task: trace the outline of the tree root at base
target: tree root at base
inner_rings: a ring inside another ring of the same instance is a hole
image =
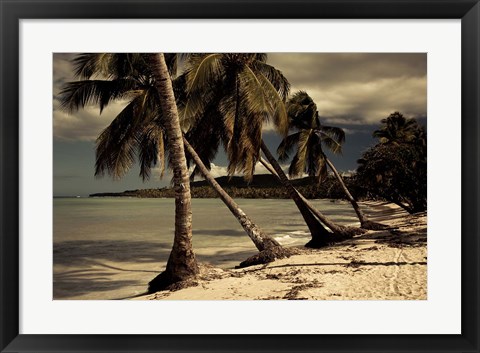
[[[234,268],[243,268],[256,265],[263,264],[267,264],[272,262],[277,259],[288,258],[293,254],[293,250],[286,249],[280,246],[276,246],[262,251],[248,258],[237,266]]]
[[[164,290],[176,291],[185,288],[199,285],[194,276],[183,279],[175,279],[168,273],[165,271],[158,275],[152,280],[148,284],[148,290],[147,290],[149,294]]]
[[[320,236],[314,237],[304,246],[308,248],[318,249],[326,247],[342,241],[347,240],[352,238],[356,235],[364,234],[367,230],[361,228],[345,226],[339,226],[335,233],[332,233],[327,236],[324,235]]]

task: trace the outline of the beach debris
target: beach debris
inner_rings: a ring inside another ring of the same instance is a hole
[[[274,247],[262,251],[248,258],[244,261],[239,264],[236,268],[243,268],[256,265],[261,265],[269,263],[274,261],[277,259],[287,258],[292,255],[292,251],[289,249],[281,247]]]

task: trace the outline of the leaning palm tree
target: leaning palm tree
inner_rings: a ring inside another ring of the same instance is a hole
[[[91,103],[98,104],[101,112],[113,99],[130,99],[128,103],[111,124],[100,136],[97,148],[96,175],[102,174],[106,171],[118,176],[123,174],[132,166],[135,150],[140,145],[140,137],[145,138],[155,132],[152,124],[156,117],[152,110],[144,109],[144,105],[153,101],[148,97],[155,97],[162,109],[162,131],[156,131],[162,137],[155,143],[163,143],[164,134],[168,144],[170,164],[173,170],[173,181],[175,192],[175,226],[173,247],[168,259],[166,269],[149,283],[149,292],[163,289],[174,283],[187,280],[197,275],[198,267],[192,247],[192,224],[191,199],[188,175],[178,114],[166,59],[163,54],[147,54],[143,55],[129,54],[81,54],[74,60],[75,76],[81,80],[66,84],[61,93],[62,106],[68,111],[72,112]],[[139,65],[155,79],[155,85],[148,86],[148,77],[133,75],[128,65],[132,64]],[[142,163],[147,162],[148,156],[144,156]],[[122,147],[115,150],[114,145],[118,145]],[[141,173],[147,172],[143,165]],[[108,136],[108,131],[113,133]]]
[[[244,54],[232,53],[220,54],[193,54],[186,63],[187,99],[182,115],[184,123],[188,126],[197,124],[192,117],[205,115],[197,112],[205,112],[207,107],[214,103],[222,116],[225,130],[223,137],[229,161],[228,171],[231,176],[236,171],[243,172],[246,179],[250,180],[257,162],[266,163],[260,155],[261,150],[271,164],[267,169],[279,178],[300,211],[312,235],[312,239],[306,246],[321,247],[333,241],[362,232],[358,228],[341,226],[331,221],[295,190],[280,166],[262,140],[262,127],[265,121],[271,120],[279,133],[285,136],[288,131],[288,120],[284,103],[289,90],[288,82],[281,72],[266,63],[266,54]],[[337,237],[332,236],[319,220],[329,227]],[[219,142],[214,142],[213,147],[214,152],[218,148]]]
[[[186,73],[187,98],[182,115],[185,126],[196,125],[196,117],[205,117],[210,106],[215,105],[223,119],[221,123],[225,129],[223,135],[229,160],[228,171],[230,175],[238,171],[243,173],[246,180],[251,180],[256,163],[262,159],[259,151],[263,151],[269,161],[275,169],[275,173],[286,187],[291,197],[299,209],[312,235],[312,240],[308,245],[314,247],[324,246],[333,240],[332,235],[314,216],[305,202],[292,186],[276,161],[262,141],[262,128],[265,122],[272,120],[279,133],[285,135],[288,131],[288,120],[284,104],[289,88],[288,82],[280,71],[267,64],[265,54],[214,53],[191,55],[186,63]],[[217,143],[213,149],[219,148]],[[216,125],[220,122],[211,122]]]
[[[62,93],[64,107],[72,111],[91,103],[99,104],[101,111],[111,100],[126,98],[131,100],[127,106],[101,134],[97,140],[95,176],[102,176],[107,174],[120,179],[132,166],[137,155],[140,163],[140,176],[145,180],[150,177],[152,166],[159,165],[162,177],[165,167],[165,150],[169,150],[169,142],[165,135],[165,124],[164,110],[160,108],[161,102],[156,92],[156,78],[146,60],[148,57],[142,54],[110,54],[106,57],[101,54],[78,56],[77,61],[78,70],[88,71],[87,80],[69,83]],[[210,175],[195,151],[183,136],[187,156],[192,156],[198,169],[217,192],[252,240],[259,251],[275,248],[276,258],[286,254],[277,241],[265,233],[251,220]],[[183,75],[173,80],[173,88],[176,96],[180,98],[177,104],[181,107],[185,81]],[[175,55],[171,54],[167,57],[173,75],[175,74],[176,64]],[[106,64],[94,66],[98,56],[110,62]],[[108,80],[90,80],[90,76],[103,76]],[[187,134],[193,138],[202,131],[193,130]]]
[[[291,97],[287,103],[287,108],[290,124],[290,128],[295,132],[283,139],[278,148],[277,152],[281,161],[286,161],[290,159],[290,154],[296,146],[295,153],[291,161],[289,169],[289,176],[294,177],[306,173],[310,176],[315,177],[319,184],[327,175],[327,167],[329,167],[338,181],[359,219],[362,228],[376,230],[385,229],[385,225],[370,221],[362,211],[358,204],[348,189],[342,177],[333,164],[328,158],[324,152],[324,147],[328,148],[332,153],[338,154],[342,152],[342,145],[345,140],[345,133],[341,128],[322,125],[320,121],[316,105],[311,97],[305,91],[298,91]]]
[[[272,237],[264,233],[244,212],[239,206],[225,191],[217,182],[210,172],[211,162],[215,157],[221,142],[226,143],[222,118],[215,105],[210,105],[208,109],[204,112],[202,116],[195,119],[195,124],[191,126],[184,137],[184,143],[187,154],[187,164],[190,165],[193,160],[195,167],[190,177],[192,181],[196,175],[202,176],[214,189],[220,198],[240,223],[259,251],[263,251],[275,249],[277,255],[286,251],[280,249],[280,244]],[[185,100],[184,89],[179,90],[177,100],[180,108],[184,107]],[[178,81],[182,81],[181,77]]]

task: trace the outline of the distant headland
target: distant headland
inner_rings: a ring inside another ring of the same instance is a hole
[[[234,198],[262,198],[285,199],[289,198],[287,191],[273,175],[267,174],[254,175],[252,182],[248,183],[242,177],[236,176],[230,177],[224,176],[215,179],[229,195]],[[340,186],[333,177],[330,176],[320,184],[316,183],[314,178],[308,177],[297,179],[293,179],[292,183],[302,195],[310,199],[320,198],[341,199],[346,196]],[[174,198],[174,189],[165,187],[156,189],[146,189],[128,190],[121,192],[94,193],[89,195],[91,197],[127,197],[150,198]],[[214,198],[218,197],[216,191],[204,180],[191,182],[191,193],[193,198]],[[355,187],[352,178],[348,177],[344,177],[345,182],[352,191],[352,193],[358,197],[363,196],[358,188]]]

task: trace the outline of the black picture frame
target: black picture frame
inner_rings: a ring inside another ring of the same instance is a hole
[[[0,0],[1,21],[1,54],[0,179],[1,271],[0,312],[0,352],[388,352],[479,352],[479,234],[478,230],[479,172],[479,124],[480,6],[477,0],[279,0],[177,0],[77,1],[37,0]],[[461,19],[462,91],[461,105],[462,149],[462,226],[462,310],[462,333],[458,335],[249,335],[245,336],[227,335],[19,335],[19,97],[19,19],[68,19],[141,19],[164,18],[278,18],[285,19],[336,18],[342,19],[365,18],[375,19],[420,18]]]

